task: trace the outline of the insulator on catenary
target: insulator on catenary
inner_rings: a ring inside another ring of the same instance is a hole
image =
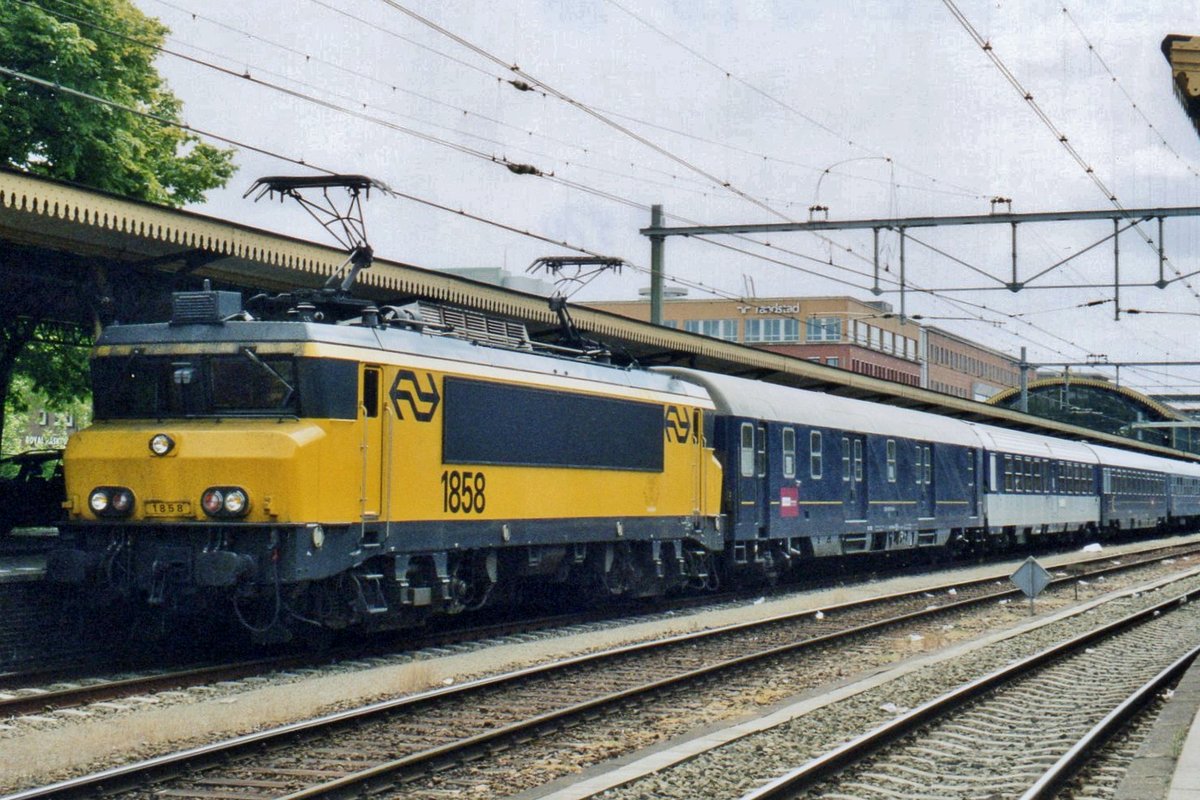
[[[533,175],[542,176],[545,174],[533,165],[513,163],[505,163],[505,165],[512,173],[520,175]]]

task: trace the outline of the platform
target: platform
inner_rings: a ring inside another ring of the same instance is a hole
[[[1200,660],[1196,660],[1189,669],[1167,702],[1153,728],[1140,748],[1115,796],[1115,800],[1200,800]]]

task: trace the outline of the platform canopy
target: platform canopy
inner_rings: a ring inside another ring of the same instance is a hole
[[[1171,67],[1172,80],[1175,94],[1200,135],[1200,36],[1190,36],[1171,34],[1163,39],[1162,50]]]

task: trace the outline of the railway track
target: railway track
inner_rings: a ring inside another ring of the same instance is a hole
[[[28,715],[36,716],[95,703],[105,703],[209,684],[238,681],[280,670],[316,669],[332,664],[382,658],[396,654],[395,646],[383,645],[367,647],[355,646],[319,655],[290,653],[274,656],[164,669],[122,670],[118,678],[96,678],[87,670],[54,668],[50,670],[0,675],[0,720]],[[408,639],[400,657],[419,657],[421,649],[438,649],[466,642],[482,642],[504,637],[611,620],[610,614],[586,613],[547,616],[532,620],[481,625]],[[1117,559],[1122,563],[1114,564],[1111,556],[1083,560],[1059,569],[1061,581],[1109,574],[1167,558],[1200,555],[1200,546],[1168,545]],[[925,588],[884,600],[927,599],[926,595],[950,591],[980,592],[996,582],[995,576],[974,581]],[[707,598],[688,603],[671,604],[670,611],[716,605],[722,598]],[[829,609],[839,611],[873,602],[862,601]]]
[[[982,797],[993,791],[996,796],[1040,800],[1053,797],[1099,747],[1123,728],[1132,717],[1179,678],[1200,652],[1195,634],[1200,612],[1187,607],[1200,593],[1193,590],[1140,610],[967,683],[813,759],[763,787],[744,795],[742,800],[795,800],[799,798],[866,800],[904,796]]]
[[[992,591],[995,577],[970,588],[961,584],[953,603],[931,604],[927,590],[890,598],[892,613],[883,620],[869,602],[839,607],[819,619],[811,612],[635,645],[520,671],[288,726],[9,796],[13,799],[83,796],[237,798],[286,797],[290,799],[346,796],[402,785],[407,796],[438,795],[456,772],[489,753],[504,751],[507,759],[542,759],[544,749],[561,749],[564,736],[585,735],[591,720],[613,719],[618,728],[638,729],[627,715],[638,707],[660,714],[663,704],[709,703],[711,686],[724,693],[776,682],[791,692],[800,653],[829,652],[834,660],[845,660],[848,641],[861,640],[893,628],[1013,597],[1015,590]],[[1122,564],[1105,564],[1105,573],[1132,567],[1128,556]],[[1059,585],[1077,578],[1062,575]]]

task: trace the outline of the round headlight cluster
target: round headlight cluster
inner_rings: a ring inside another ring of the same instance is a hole
[[[164,456],[171,452],[175,446],[174,440],[168,435],[164,433],[157,433],[149,441],[149,447],[152,453],[157,456]]]
[[[238,487],[211,487],[202,494],[201,501],[201,506],[207,515],[214,517],[240,517],[249,512],[249,499],[246,491]]]
[[[89,497],[89,507],[97,516],[114,517],[127,517],[132,513],[134,506],[134,494],[128,489],[123,487],[105,486],[94,488]]]

